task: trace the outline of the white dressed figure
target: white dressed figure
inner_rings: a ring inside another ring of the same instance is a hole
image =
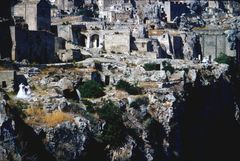
[[[26,89],[25,85],[21,83],[19,86],[19,90],[17,95],[16,98],[21,99],[26,99],[30,98],[30,93],[28,96],[27,92],[28,94],[28,90],[24,90]]]
[[[29,86],[25,86],[26,94],[28,96],[30,96],[31,92],[30,86],[28,85]]]

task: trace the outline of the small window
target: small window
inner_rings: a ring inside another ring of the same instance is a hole
[[[110,76],[106,75],[105,78],[105,85],[109,85],[110,83]]]
[[[6,88],[7,86],[6,81],[2,81],[2,88]]]

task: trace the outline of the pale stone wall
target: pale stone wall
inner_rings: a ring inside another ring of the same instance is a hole
[[[35,4],[27,4],[26,7],[26,15],[25,19],[28,25],[29,30],[37,30],[37,5]]]
[[[230,56],[236,56],[236,52],[235,50],[231,50],[230,45],[230,44],[227,39],[226,35],[221,32],[210,32],[212,33],[207,32],[205,33],[201,33],[200,36],[200,40],[202,51],[204,57],[207,57],[211,55],[213,61],[216,57],[217,57],[222,53],[223,53]]]
[[[147,52],[151,50],[151,48],[150,43],[151,43],[149,39],[136,39],[135,43],[136,47],[139,52]]]
[[[74,7],[74,1],[64,0],[56,0],[54,4],[56,5],[58,9],[63,10],[65,11],[70,10]]]
[[[58,25],[57,27],[58,37],[61,37],[67,40],[68,41],[73,41],[72,28],[72,26],[70,25]]]
[[[116,30],[114,31],[110,31],[105,33],[104,38],[104,44],[105,50],[109,52],[113,51],[118,52],[130,52],[130,31],[120,31]]]
[[[20,3],[16,5],[12,8],[13,16],[22,17],[23,17],[28,25],[29,30],[37,30],[37,3]]]
[[[28,62],[44,63],[57,62],[56,56],[55,53],[55,39],[54,35],[48,32],[44,31],[28,31],[19,29],[15,27],[11,27],[11,33],[13,45],[12,54],[12,58],[13,58],[18,61],[23,61],[21,60],[26,59],[30,61]]]
[[[217,1],[208,1],[208,6],[212,8],[219,8],[219,2]]]

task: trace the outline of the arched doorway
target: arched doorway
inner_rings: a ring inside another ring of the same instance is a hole
[[[90,41],[90,45],[91,43],[90,47],[95,48],[99,47],[99,35],[95,34],[91,36]]]
[[[85,35],[81,34],[79,34],[79,45],[83,47],[87,47],[86,46],[87,37]]]
[[[144,25],[145,23],[146,25],[149,20],[148,16],[147,18],[146,16],[143,21],[144,21]]]

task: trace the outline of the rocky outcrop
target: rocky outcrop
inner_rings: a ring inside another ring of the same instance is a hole
[[[55,161],[56,159],[46,150],[44,145],[41,139],[42,139],[41,136],[36,134],[33,128],[26,124],[20,117],[18,112],[13,107],[13,109],[7,104],[2,104],[1,102],[1,106],[6,110],[6,115],[7,119],[1,125],[0,135],[1,141],[0,147],[2,155],[1,156],[1,160],[13,160],[18,161],[23,160],[40,161],[44,160]]]
[[[57,160],[60,161],[64,161],[69,160],[69,161],[78,159],[84,149],[86,141],[88,136],[89,128],[90,128],[89,121],[82,117],[76,117],[74,121],[75,122],[64,122],[55,127],[49,128],[45,128],[39,127],[35,130],[39,132],[43,131],[46,137],[45,140],[45,145],[49,152],[54,155]]]
[[[11,144],[13,148],[12,150],[5,146],[0,146],[0,152],[4,158],[8,157],[10,150],[15,158],[21,158],[24,154],[30,158],[36,155],[38,159],[43,157],[48,157],[54,161],[53,157],[60,161],[71,160],[91,161],[96,159],[100,161],[108,160],[117,161],[184,161],[189,160],[193,161],[208,160],[214,160],[225,161],[227,156],[231,161],[235,161],[237,151],[232,145],[239,145],[239,125],[236,119],[238,118],[237,103],[232,90],[232,86],[228,72],[228,65],[214,63],[212,64],[203,64],[180,60],[164,60],[158,60],[162,70],[145,71],[141,66],[133,66],[125,70],[124,66],[117,66],[115,71],[120,71],[117,79],[134,80],[134,77],[141,82],[159,83],[156,87],[148,88],[143,89],[143,95],[132,96],[124,95],[120,98],[116,97],[117,93],[111,93],[107,92],[106,98],[112,98],[116,102],[122,100],[125,102],[125,107],[121,108],[124,127],[125,138],[119,146],[114,148],[101,141],[99,137],[107,126],[105,121],[100,119],[88,111],[100,107],[103,103],[101,99],[92,100],[85,109],[81,108],[79,103],[73,103],[69,104],[70,111],[74,111],[72,121],[65,121],[55,126],[51,127],[43,125],[33,126],[33,129],[27,125],[11,111],[12,115],[8,116],[15,124],[9,129],[5,126],[13,123],[4,121],[5,125],[1,128],[12,130],[11,135],[17,137]],[[15,147],[21,148],[21,153],[15,152]],[[164,67],[164,64],[168,64],[168,68]],[[105,69],[103,65],[103,73]]]

